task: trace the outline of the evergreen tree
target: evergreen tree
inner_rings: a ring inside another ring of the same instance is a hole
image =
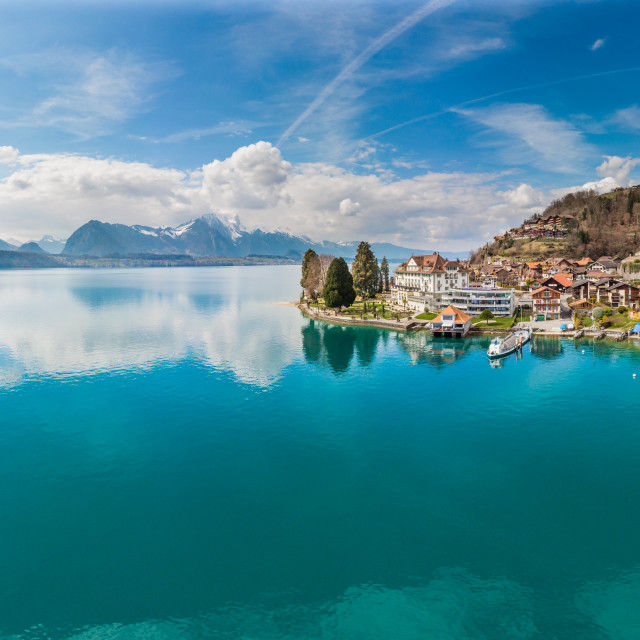
[[[306,288],[305,282],[309,274],[309,270],[310,264],[313,259],[318,257],[316,252],[312,249],[308,249],[305,253],[302,262],[302,277],[300,283],[303,288]]]
[[[378,285],[377,292],[378,294],[382,294],[384,289],[384,281],[382,272],[379,264],[377,258],[376,260],[376,265],[377,277]]]
[[[381,275],[384,281],[383,285],[384,291],[389,291],[389,265],[385,255],[382,260],[381,267]]]
[[[322,293],[326,306],[333,308],[348,307],[352,305],[356,297],[356,293],[353,286],[353,279],[347,264],[343,258],[336,258],[330,263],[327,273],[325,285]]]
[[[378,287],[377,262],[368,242],[362,241],[359,245],[352,265],[353,285],[358,295],[364,298],[375,297]]]

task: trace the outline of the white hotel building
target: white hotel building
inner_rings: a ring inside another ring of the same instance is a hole
[[[413,256],[395,270],[395,282],[391,289],[392,302],[418,311],[443,309],[451,304],[470,315],[477,316],[484,310],[489,309],[496,317],[513,315],[515,308],[515,294],[513,290],[478,285],[469,286],[469,273],[458,262],[448,261],[438,254],[421,256]]]

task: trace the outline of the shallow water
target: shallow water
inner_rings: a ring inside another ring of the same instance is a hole
[[[79,638],[414,639],[536,638],[637,639],[640,635],[640,429],[639,410],[640,348],[630,344],[537,338],[521,360],[511,356],[494,369],[485,357],[489,339],[434,340],[425,335],[326,325],[306,319],[296,308],[273,304],[298,297],[299,267],[257,267],[1,272],[0,286],[0,638]]]

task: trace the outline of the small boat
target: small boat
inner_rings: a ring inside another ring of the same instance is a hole
[[[514,352],[528,342],[531,337],[531,333],[526,330],[519,330],[503,338],[495,338],[491,343],[488,349],[487,354],[490,359],[502,358]]]

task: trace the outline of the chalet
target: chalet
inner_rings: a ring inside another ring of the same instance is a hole
[[[540,283],[541,285],[561,292],[562,293],[568,288],[572,286],[573,282],[573,278],[563,274],[558,273],[544,280]]]
[[[586,267],[590,265],[590,264],[594,262],[593,260],[587,257],[583,257],[583,258],[574,262],[575,265],[579,267]]]
[[[573,302],[568,305],[574,311],[591,311],[595,306],[595,304],[585,299],[581,299]]]
[[[589,269],[592,271],[598,271],[607,273],[611,273],[616,271],[618,266],[617,262],[611,259],[600,258],[595,262],[589,265]]]
[[[472,317],[451,304],[432,320],[431,325],[431,330],[434,336],[451,337],[464,337],[469,331],[472,324]]]
[[[539,318],[546,320],[560,318],[560,292],[544,286],[537,289],[531,293],[533,310],[533,316]]]

